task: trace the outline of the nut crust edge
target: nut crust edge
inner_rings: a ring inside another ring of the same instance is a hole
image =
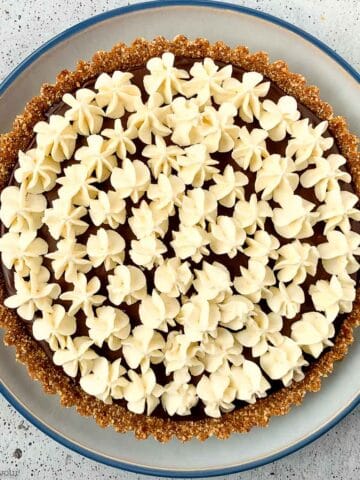
[[[61,406],[74,407],[80,415],[93,417],[100,427],[112,426],[118,433],[133,431],[137,439],[145,439],[151,436],[161,442],[166,442],[175,437],[181,441],[187,441],[193,438],[203,441],[212,436],[224,440],[234,433],[244,433],[256,426],[263,427],[267,426],[271,417],[287,414],[292,407],[301,404],[306,393],[320,391],[322,378],[328,376],[333,370],[335,362],[344,358],[353,339],[353,331],[360,323],[360,289],[358,289],[352,312],[344,320],[335,339],[334,346],[323,354],[307,371],[304,379],[241,408],[225,414],[220,419],[208,418],[197,420],[185,419],[181,421],[136,414],[117,404],[107,405],[86,393],[58,367],[51,363],[43,349],[33,338],[24,324],[14,312],[2,305],[6,294],[4,279],[0,274],[0,327],[5,329],[4,344],[16,348],[16,360],[25,365],[31,378],[40,382],[46,394],[59,394]],[[0,135],[0,191],[7,185],[12,171],[17,161],[18,150],[26,148],[33,135],[33,126],[43,118],[51,106],[60,101],[64,93],[73,91],[86,81],[104,72],[110,73],[117,69],[128,69],[145,64],[150,57],[161,55],[165,51],[191,58],[203,58],[208,56],[216,60],[234,64],[247,70],[255,70],[266,76],[288,94],[293,96],[312,111],[321,119],[329,121],[329,128],[342,154],[346,157],[357,195],[360,195],[360,154],[357,148],[359,139],[349,132],[346,121],[343,117],[335,116],[331,106],[320,99],[318,87],[308,85],[303,75],[290,72],[286,63],[281,60],[270,63],[268,54],[264,52],[249,53],[248,47],[238,46],[232,49],[223,42],[210,43],[202,37],[190,42],[183,34],[170,41],[158,36],[152,42],[138,37],[130,46],[119,42],[109,51],[97,51],[90,62],[79,61],[74,71],[63,70],[57,76],[55,84],[43,84],[40,94],[27,103],[22,113],[16,117],[11,132]]]

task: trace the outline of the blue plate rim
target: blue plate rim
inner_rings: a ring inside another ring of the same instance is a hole
[[[358,82],[360,83],[360,74],[342,57],[338,53],[316,37],[302,29],[288,22],[273,15],[247,7],[216,0],[153,0],[151,1],[138,3],[117,8],[107,11],[89,18],[64,30],[44,43],[17,65],[5,78],[0,84],[0,97],[16,78],[21,73],[38,58],[47,51],[62,41],[83,30],[90,26],[112,17],[123,15],[128,13],[162,7],[177,6],[192,6],[211,7],[219,9],[231,10],[260,18],[291,31],[315,45],[330,57],[337,63]]]
[[[0,384],[0,394],[27,420],[42,432],[60,444],[81,455],[89,459],[106,465],[112,467],[138,474],[142,474],[162,477],[179,478],[205,478],[242,472],[260,467],[285,457],[293,453],[310,444],[326,433],[340,422],[344,418],[354,410],[360,403],[360,395],[356,396],[342,411],[329,422],[312,434],[291,446],[272,455],[267,456],[258,461],[253,461],[242,465],[213,469],[199,469],[189,471],[159,469],[134,465],[124,462],[114,460],[103,456],[78,445],[70,440],[60,435],[47,426],[26,409],[4,385],[2,381]]]
[[[331,58],[338,64],[360,84],[360,74],[343,58],[327,45],[312,35],[292,24],[275,16],[247,7],[214,0],[156,0],[149,2],[124,6],[93,16],[65,30],[44,43],[15,67],[5,79],[0,83],[0,99],[3,94],[23,71],[42,55],[59,43],[90,26],[110,18],[133,12],[171,6],[196,6],[230,10],[260,18],[291,31],[316,46]],[[130,465],[124,462],[112,460],[90,451],[73,443],[50,429],[23,407],[1,381],[0,392],[9,403],[27,420],[49,437],[71,450],[92,460],[113,467],[139,474],[144,474],[163,477],[184,478],[200,478],[232,474],[254,469],[287,456],[308,445],[327,432],[337,424],[360,404],[360,394],[335,417],[329,422],[318,430],[304,439],[281,451],[257,461],[247,463],[242,465],[223,468],[194,470],[190,471],[156,469],[148,467]]]

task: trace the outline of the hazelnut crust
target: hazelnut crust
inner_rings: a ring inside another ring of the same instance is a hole
[[[286,415],[292,406],[301,404],[306,393],[320,390],[322,377],[326,377],[332,372],[335,362],[344,358],[353,339],[353,331],[360,323],[360,289],[358,289],[352,312],[344,320],[336,336],[333,347],[324,353],[308,369],[303,380],[250,404],[223,415],[220,419],[208,418],[197,420],[185,419],[181,421],[132,413],[119,404],[108,405],[84,392],[62,369],[50,362],[41,345],[34,340],[23,322],[14,311],[2,306],[6,294],[4,280],[0,274],[0,327],[5,329],[4,343],[16,348],[16,359],[25,365],[31,378],[40,382],[47,394],[59,394],[62,407],[75,407],[79,414],[93,417],[102,428],[111,425],[118,432],[133,431],[137,439],[145,439],[151,435],[160,442],[166,442],[175,437],[184,442],[195,437],[202,441],[213,435],[224,440],[234,433],[244,433],[256,426],[267,426],[272,415]],[[43,84],[40,94],[27,103],[22,113],[14,121],[12,131],[0,136],[0,190],[6,187],[16,162],[19,149],[26,149],[33,136],[33,126],[45,117],[45,113],[68,92],[73,92],[85,82],[103,72],[110,73],[118,69],[125,70],[144,65],[150,57],[161,55],[165,50],[188,58],[201,58],[208,57],[250,70],[258,71],[267,77],[288,94],[293,96],[312,111],[321,119],[329,121],[329,128],[342,154],[346,157],[356,193],[360,195],[360,154],[357,148],[358,139],[348,131],[346,120],[342,117],[335,117],[331,106],[320,99],[318,87],[308,85],[302,75],[289,72],[287,64],[281,60],[270,63],[267,53],[261,52],[252,53],[244,46],[238,46],[232,49],[221,41],[213,44],[202,38],[191,41],[181,35],[170,41],[158,36],[152,42],[138,37],[129,47],[123,43],[116,44],[111,51],[97,51],[90,62],[79,61],[75,71],[62,70],[58,75],[55,84]]]

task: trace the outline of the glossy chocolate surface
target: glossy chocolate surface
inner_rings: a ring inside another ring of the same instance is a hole
[[[314,309],[308,290],[309,286],[319,279],[327,279],[331,276],[326,273],[319,262],[316,277],[308,276],[302,285],[305,295],[305,302],[302,306],[299,314],[292,320],[284,319],[283,334],[289,335],[291,324],[300,318],[301,314]],[[225,265],[228,269],[232,278],[240,274],[239,266],[247,266],[248,257],[241,253],[231,260],[227,255],[216,255],[212,252],[202,259],[208,262],[219,262]],[[231,152],[210,154],[218,163],[217,167],[222,171],[230,163],[235,170],[242,170],[231,157]],[[127,223],[119,226],[117,230],[123,237],[127,245],[124,264],[133,264],[129,255],[130,242],[135,237]],[[170,218],[168,232],[163,240],[168,249],[164,257],[174,256],[174,252],[169,244],[172,239],[172,231],[178,230],[179,219],[176,215]],[[107,296],[107,276],[112,274],[112,270],[107,272],[101,266],[91,270],[87,277],[98,276],[101,282],[101,294]],[[314,235],[306,240],[307,244],[318,245],[326,240],[323,234],[324,222],[318,222],[314,228]],[[128,314],[132,327],[140,323],[138,312],[138,303],[130,306],[122,303],[119,307]],[[267,148],[270,154],[277,153],[284,156],[288,137],[278,143],[266,138]],[[144,68],[138,68],[132,71],[134,77],[131,81],[141,89],[144,102],[147,97],[143,87],[143,76],[149,72]],[[51,276],[49,282],[55,282],[60,284],[62,291],[72,290],[72,284],[68,284],[63,277],[57,281],[52,273],[51,260],[44,258],[44,265],[49,269]],[[85,323],[86,319],[84,313],[79,311],[76,315],[77,321],[77,329],[75,336],[88,334],[88,329]],[[296,193],[318,206],[320,203],[315,196],[313,189],[305,189],[299,185]],[[56,250],[56,242],[49,233],[47,227],[43,226],[39,231],[39,236],[45,239],[49,246],[49,253]],[[106,345],[102,348],[92,347],[95,351],[111,360],[121,357],[121,349],[117,351],[110,351]],[[314,126],[321,121],[304,105],[298,104],[298,109],[301,114],[301,118],[308,118]],[[91,224],[89,216],[82,218],[91,225],[84,234],[77,237],[77,242],[85,245],[90,234],[94,234],[98,228]],[[248,201],[251,194],[255,192],[254,185],[256,174],[246,170],[249,182],[245,189],[245,196]],[[8,270],[3,266],[4,275],[9,296],[14,293],[13,272]],[[153,366],[159,383],[164,384],[171,381],[171,376],[166,377],[164,367],[160,365]],[[63,115],[69,107],[62,101],[50,108],[46,116],[54,114]],[[285,94],[279,87],[272,83],[267,98],[276,101]],[[140,155],[145,145],[136,138],[136,153],[128,156],[132,160],[136,158],[146,163],[147,159]],[[185,58],[177,58],[176,67],[189,70],[196,60]],[[285,239],[276,234],[271,221],[267,220],[265,226],[266,231],[275,235],[279,240],[281,245],[292,241],[292,239]],[[146,277],[148,293],[152,291],[154,285],[153,280],[154,270],[143,270]],[[250,124],[243,122],[238,116],[235,123],[240,126],[245,126],[250,130],[254,128],[261,128],[256,119]],[[44,194],[48,201],[48,207],[57,196],[58,185],[52,191]],[[203,407],[199,404],[193,411],[192,418],[200,418],[204,416]],[[228,208],[218,205],[218,215],[232,215],[232,208]],[[233,66],[233,77],[241,80],[244,70]],[[131,207],[138,206],[142,199],[136,204],[127,198],[127,216],[131,217]],[[95,184],[98,188],[107,190],[112,188],[109,180],[100,184]],[[102,129],[112,128],[115,121],[105,118]],[[332,153],[340,153],[335,143],[332,148],[324,153],[325,158]],[[76,148],[86,144],[86,137],[78,136]],[[73,159],[61,163],[62,171],[68,166],[78,162]],[[52,352],[46,342],[40,342],[47,354],[52,358]],[[152,415],[167,416],[160,405]],[[244,356],[258,363],[251,355],[250,349],[244,349]],[[283,385],[279,382],[271,381],[272,392]],[[95,80],[86,82],[83,86],[90,89],[94,87]],[[201,268],[201,263],[195,263],[190,260],[192,270]],[[262,300],[260,304],[264,312],[269,312],[266,302]],[[62,304],[65,308],[69,308],[70,303],[56,299],[56,303]],[[125,113],[121,120],[125,127],[129,114]],[[276,202],[270,199],[269,203],[272,209],[279,206]],[[341,315],[335,322],[337,330],[342,320]],[[342,188],[353,191],[351,185],[343,184]],[[34,137],[28,148],[33,148],[36,144]],[[313,358],[305,355],[306,359],[310,362],[315,362]],[[9,184],[16,184],[13,175]],[[181,420],[182,417],[175,416],[171,419]],[[273,267],[274,261],[270,259],[269,266]],[[32,322],[26,322],[30,331]],[[217,62],[218,66],[223,66],[222,62]],[[192,382],[196,383],[198,379],[194,378]],[[242,402],[238,402],[238,407],[242,406]],[[126,365],[125,358],[121,361]],[[166,139],[170,144],[170,137]],[[103,228],[110,228],[106,224]],[[2,225],[2,232],[6,231]],[[109,300],[104,303],[110,305]],[[182,327],[177,325],[177,330]],[[327,132],[325,136],[331,135]],[[203,188],[207,187],[206,183]]]

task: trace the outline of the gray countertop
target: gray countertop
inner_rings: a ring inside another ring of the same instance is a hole
[[[49,480],[61,478],[66,479],[108,479],[143,480],[149,477],[118,471],[86,459],[55,443],[22,418],[4,399],[0,397],[0,479],[16,478],[23,480],[43,478]],[[0,5],[0,81],[25,57],[45,41],[66,28],[90,16],[134,1],[127,2],[120,0],[65,0],[61,1],[39,0],[1,0]],[[257,480],[271,479],[352,480],[360,479],[360,409],[358,408],[328,433],[311,445],[288,457],[253,471],[225,477],[228,479]],[[244,2],[238,0],[233,2],[268,12],[291,22],[318,37],[334,49],[359,71],[360,68],[360,9],[358,0],[248,0]]]

